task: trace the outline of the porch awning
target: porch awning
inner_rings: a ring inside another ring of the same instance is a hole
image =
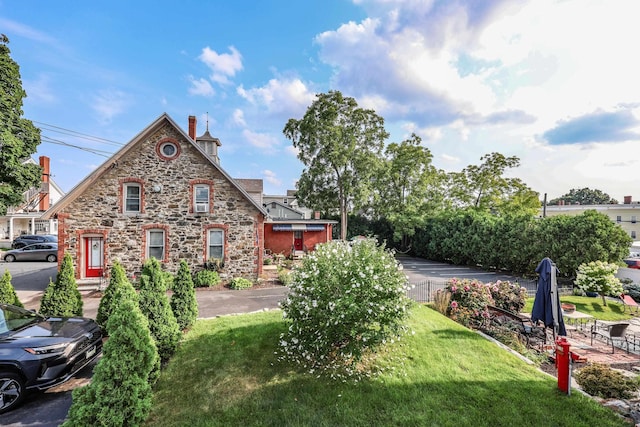
[[[325,231],[325,224],[274,224],[272,229],[275,231]]]

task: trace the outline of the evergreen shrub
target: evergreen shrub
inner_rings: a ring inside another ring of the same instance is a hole
[[[163,363],[169,360],[176,350],[181,338],[181,332],[175,317],[171,309],[169,299],[166,294],[166,286],[164,280],[165,275],[163,273],[159,262],[156,258],[151,258],[144,263],[140,280],[139,304],[142,312],[147,318],[150,330],[156,344],[160,358]]]
[[[83,312],[83,301],[76,282],[72,258],[70,254],[66,253],[63,258],[63,260],[55,282],[50,282],[42,296],[40,306],[40,314],[47,316],[67,317],[78,316],[82,316]]]
[[[73,402],[63,427],[110,426],[139,426],[143,424],[149,413],[152,403],[151,373],[158,363],[158,354],[150,332],[147,320],[140,310],[137,301],[116,291],[116,295],[123,295],[112,312],[107,323],[109,338],[104,345],[102,357],[95,368],[91,383],[72,392]]]
[[[137,293],[128,279],[125,271],[122,265],[117,261],[115,261],[110,271],[110,278],[109,283],[100,301],[97,314],[96,321],[104,328],[106,325],[110,315],[114,311],[115,307],[119,301],[116,297],[117,294],[124,294],[137,302]]]
[[[188,265],[185,260],[181,260],[179,269],[174,279],[173,292],[170,302],[171,309],[181,330],[191,327],[197,319],[198,313],[198,306],[191,274]]]
[[[20,307],[24,307],[22,303],[20,302],[14,287],[11,282],[11,276],[10,271],[6,270],[0,279],[0,303],[5,303]]]

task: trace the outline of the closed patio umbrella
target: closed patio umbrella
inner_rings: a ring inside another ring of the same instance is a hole
[[[554,338],[558,335],[566,336],[566,331],[563,319],[556,279],[557,269],[551,258],[545,257],[539,264],[535,270],[539,275],[536,294],[533,305],[531,318],[532,322],[542,321],[545,326],[553,328]]]

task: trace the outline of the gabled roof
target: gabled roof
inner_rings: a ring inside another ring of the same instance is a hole
[[[267,213],[264,208],[257,203],[226,171],[209,156],[202,149],[188,134],[183,131],[169,115],[165,112],[138,134],[134,138],[108,159],[73,188],[59,201],[42,215],[41,219],[49,219],[65,208],[84,192],[88,187],[108,171],[118,160],[122,158],[140,142],[152,134],[160,128],[167,122],[178,131],[182,137],[207,159],[213,167],[219,171],[236,189],[242,193],[244,197],[266,217]]]

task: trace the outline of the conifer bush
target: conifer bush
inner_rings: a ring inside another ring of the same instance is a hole
[[[157,350],[150,332],[148,321],[139,309],[137,301],[124,291],[116,291],[117,303],[107,322],[107,328],[110,336],[103,347],[103,356],[95,367],[91,384],[73,391],[73,402],[63,427],[110,426],[141,426],[149,414],[152,403],[152,392],[150,375],[158,362]]]
[[[0,279],[0,303],[5,303],[20,307],[24,307],[22,303],[20,302],[14,287],[11,282],[11,276],[10,271],[6,270]]]
[[[76,282],[72,258],[70,254],[66,253],[63,258],[55,283],[50,281],[41,299],[40,308],[40,314],[47,316],[56,316],[63,317],[82,316],[83,312],[83,301]]]
[[[174,280],[173,287],[173,293],[170,302],[171,308],[178,324],[180,329],[183,330],[192,326],[196,320],[198,315],[198,306],[196,298],[193,280],[188,265],[185,260],[181,260],[179,269]]]
[[[279,360],[290,360],[312,373],[322,373],[337,379],[368,374],[359,364],[365,356],[374,355],[377,350],[387,343],[400,339],[407,329],[404,323],[408,316],[411,300],[406,296],[407,280],[392,252],[384,250],[372,240],[364,240],[351,245],[345,242],[331,242],[317,246],[315,251],[304,258],[302,265],[293,272],[293,280],[287,298],[280,304],[289,329],[280,338]]]
[[[117,303],[116,294],[123,293],[137,302],[137,293],[128,279],[125,271],[122,265],[117,261],[115,261],[110,271],[110,278],[108,286],[105,290],[100,302],[96,318],[97,323],[101,325],[103,328],[106,327],[107,322]]]
[[[169,360],[176,350],[181,338],[181,332],[175,317],[171,309],[169,299],[166,294],[166,285],[159,261],[155,258],[151,258],[144,263],[140,279],[139,305],[142,312],[147,318],[150,330],[156,344],[160,358],[163,363]]]

